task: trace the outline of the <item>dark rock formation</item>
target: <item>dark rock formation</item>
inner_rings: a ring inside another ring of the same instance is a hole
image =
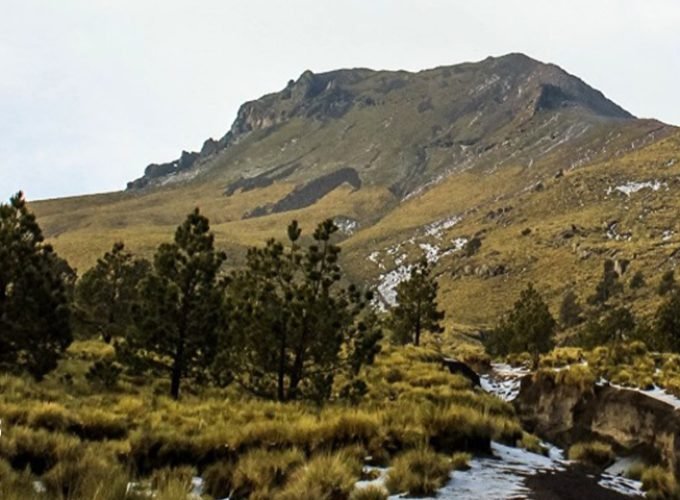
[[[307,183],[297,187],[290,193],[267,209],[259,207],[245,215],[244,218],[247,218],[264,215],[268,213],[278,213],[303,208],[311,205],[346,182],[355,189],[361,188],[361,180],[356,170],[352,168],[347,167],[335,171],[329,174],[317,178]]]

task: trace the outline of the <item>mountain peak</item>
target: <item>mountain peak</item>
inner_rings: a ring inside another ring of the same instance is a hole
[[[422,169],[421,162],[432,163],[428,155],[443,144],[450,144],[452,149],[447,170],[459,168],[456,164],[476,163],[492,149],[498,154],[513,141],[524,144],[521,152],[505,151],[517,157],[536,158],[543,154],[533,141],[541,141],[545,134],[554,138],[567,131],[586,129],[601,121],[634,119],[632,115],[578,78],[555,65],[543,63],[521,53],[512,53],[497,57],[490,57],[478,62],[444,66],[415,73],[404,71],[377,71],[363,68],[343,69],[320,73],[307,70],[281,90],[242,104],[227,135],[218,141],[207,140],[200,153],[186,153],[177,161],[147,167],[144,177],[128,184],[130,189],[191,178],[195,175],[186,173],[199,165],[206,165],[216,154],[248,139],[255,144],[262,133],[269,133],[291,123],[306,130],[340,127],[342,122],[358,124],[365,129],[368,123],[383,125],[364,132],[373,138],[373,144],[381,144],[380,150],[398,145],[401,157],[409,156],[407,171]],[[432,173],[400,172],[392,189],[401,196],[432,180]],[[365,174],[376,179],[395,176],[390,167],[388,171]],[[351,155],[333,160],[342,163],[350,161]],[[355,144],[364,143],[365,137],[356,139]],[[301,137],[302,142],[318,140]],[[472,145],[476,147],[472,150],[464,149]]]

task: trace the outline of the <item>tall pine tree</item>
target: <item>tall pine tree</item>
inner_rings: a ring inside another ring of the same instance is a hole
[[[78,317],[87,329],[93,329],[104,338],[107,343],[113,338],[119,338],[123,337],[132,324],[132,311],[139,298],[139,291],[138,286],[149,272],[150,266],[149,262],[143,259],[138,259],[126,250],[123,242],[116,242],[110,251],[98,260],[96,265],[86,272],[79,281],[76,288],[76,302]]]
[[[554,347],[554,337],[557,325],[549,310],[548,306],[530,282],[521,293],[513,308],[500,322],[496,329],[491,332],[485,340],[486,347],[491,354],[498,355],[527,352],[532,355],[536,367],[538,364],[539,354],[547,352]]]
[[[57,256],[50,245],[44,243],[41,230],[34,216],[28,209],[22,193],[17,193],[8,204],[0,204],[0,368],[10,371],[26,371],[38,379],[56,367],[58,359],[71,342],[69,295],[68,283],[75,274],[65,261]]]
[[[363,364],[372,360],[377,351],[380,335],[375,316],[368,306],[372,296],[352,285],[342,286],[342,270],[338,263],[340,248],[332,243],[331,239],[337,228],[330,219],[318,226],[313,235],[313,243],[304,249],[298,244],[302,232],[295,221],[288,228],[288,245],[270,239],[264,248],[253,248],[248,253],[246,268],[234,274],[229,288],[230,306],[232,313],[231,326],[240,348],[235,377],[240,384],[256,394],[281,401],[304,398],[323,400],[330,396],[334,380],[338,372],[345,371],[350,378],[356,375]],[[220,363],[218,368],[227,369],[226,364]]]
[[[394,342],[404,344],[410,342],[417,346],[420,344],[422,333],[426,331],[433,333],[442,333],[443,329],[440,322],[444,317],[444,312],[438,310],[437,300],[438,284],[430,274],[431,270],[426,258],[422,257],[418,263],[411,269],[409,278],[399,283],[396,288],[398,305],[392,309],[388,322],[392,330]]]
[[[227,255],[214,249],[214,235],[210,232],[209,221],[196,208],[176,231],[174,242],[160,245],[154,257],[153,269],[140,285],[140,302],[134,313],[136,326],[117,347],[122,360],[140,370],[150,369],[170,376],[170,394],[175,399],[179,398],[181,382],[187,378],[202,381],[208,376],[208,370],[214,360],[219,339],[225,330],[223,299],[225,282],[219,271]]]

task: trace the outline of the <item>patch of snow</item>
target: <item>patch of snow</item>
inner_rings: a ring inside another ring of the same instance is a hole
[[[345,233],[347,235],[351,235],[358,229],[359,225],[358,221],[350,218],[344,217],[335,217],[334,222],[341,232]]]
[[[673,234],[674,234],[672,230],[668,229],[663,231],[661,239],[663,240],[661,241],[668,241],[672,238]]]
[[[47,488],[42,480],[34,480],[32,483],[33,490],[38,494],[44,494],[47,492]]]
[[[655,385],[649,390],[632,387],[628,387],[613,383],[601,377],[595,384],[601,386],[608,385],[617,389],[634,391],[663,402],[670,405],[676,409],[680,409],[680,398],[668,392],[664,389]]]
[[[401,266],[406,260],[408,258],[408,254],[404,253],[399,256],[395,258],[395,263],[397,266]]]
[[[372,486],[384,487],[386,478],[388,472],[388,468],[379,467],[371,466],[363,466],[363,472],[365,475],[372,474],[377,474],[376,479],[368,480],[362,480],[355,483],[355,488],[359,489],[363,489],[367,487]]]
[[[386,250],[386,253],[391,256],[391,255],[395,255],[400,249],[401,248],[401,244],[397,244],[396,246],[391,247]]]
[[[441,238],[441,234],[446,230],[451,228],[458,224],[462,220],[462,216],[454,215],[453,216],[442,219],[429,224],[424,227],[425,235],[437,238]]]
[[[480,383],[483,390],[497,396],[505,401],[511,401],[515,399],[519,393],[522,378],[531,372],[523,367],[513,367],[507,364],[493,363],[491,373],[480,376]]]
[[[613,188],[609,187],[607,190],[608,195],[614,191],[618,191],[624,194],[629,197],[633,194],[638,192],[644,189],[650,189],[654,191],[657,191],[663,187],[667,187],[667,184],[656,180],[653,181],[647,181],[643,182],[631,181],[625,184],[617,186]]]
[[[601,486],[607,489],[612,490],[627,496],[644,496],[644,493],[642,489],[642,482],[634,480],[621,476],[615,476],[607,473],[603,473],[598,483]]]
[[[424,253],[426,258],[429,263],[435,263],[439,260],[440,254],[440,247],[426,243],[421,243],[418,245]]]
[[[471,95],[477,94],[482,92],[490,87],[501,79],[499,75],[494,74],[489,77],[483,82],[468,93]]]
[[[452,242],[454,249],[454,250],[459,251],[463,249],[468,242],[468,238],[460,237],[459,238],[455,238]]]
[[[396,293],[396,288],[398,284],[407,279],[410,275],[412,265],[402,265],[385,274],[380,275],[377,287],[378,294],[384,303],[391,307],[397,306]]]
[[[655,399],[659,400],[672,406],[676,409],[680,409],[680,399],[674,395],[669,393],[664,389],[654,385],[654,388],[650,390],[636,389],[632,389]]]
[[[454,471],[451,479],[438,493],[436,498],[448,500],[511,499],[526,498],[531,492],[525,484],[525,479],[539,472],[564,470],[564,464],[558,460],[521,449],[507,446],[495,442],[491,444],[493,457],[475,457],[470,462],[470,469],[466,471]],[[399,495],[393,495],[390,499],[402,499],[411,497]]]
[[[200,500],[203,494],[204,490],[204,480],[200,477],[194,476],[191,481],[191,487],[190,498],[195,498]]]

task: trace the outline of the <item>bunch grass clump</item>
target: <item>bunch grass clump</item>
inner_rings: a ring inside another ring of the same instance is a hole
[[[276,495],[277,500],[297,500],[301,498],[312,498],[322,500],[332,500],[349,497],[361,473],[361,463],[348,454],[340,452],[332,454],[323,454],[312,457],[304,466],[298,467],[295,472],[280,493]]]
[[[612,447],[607,443],[596,441],[584,442],[577,443],[571,446],[568,451],[568,456],[570,460],[578,461],[594,467],[603,468],[612,463],[615,457]]]
[[[369,485],[364,487],[355,487],[352,491],[349,497],[349,500],[387,500],[389,493],[384,487],[376,485]]]
[[[646,497],[653,500],[674,500],[680,498],[680,489],[676,479],[672,472],[660,466],[654,466],[644,470],[641,475],[642,487],[646,493]]]
[[[444,455],[437,453],[431,449],[423,447],[405,452],[395,458],[387,475],[386,486],[391,493],[407,493],[414,496],[426,496],[433,495],[448,481],[452,465],[451,460]]]

